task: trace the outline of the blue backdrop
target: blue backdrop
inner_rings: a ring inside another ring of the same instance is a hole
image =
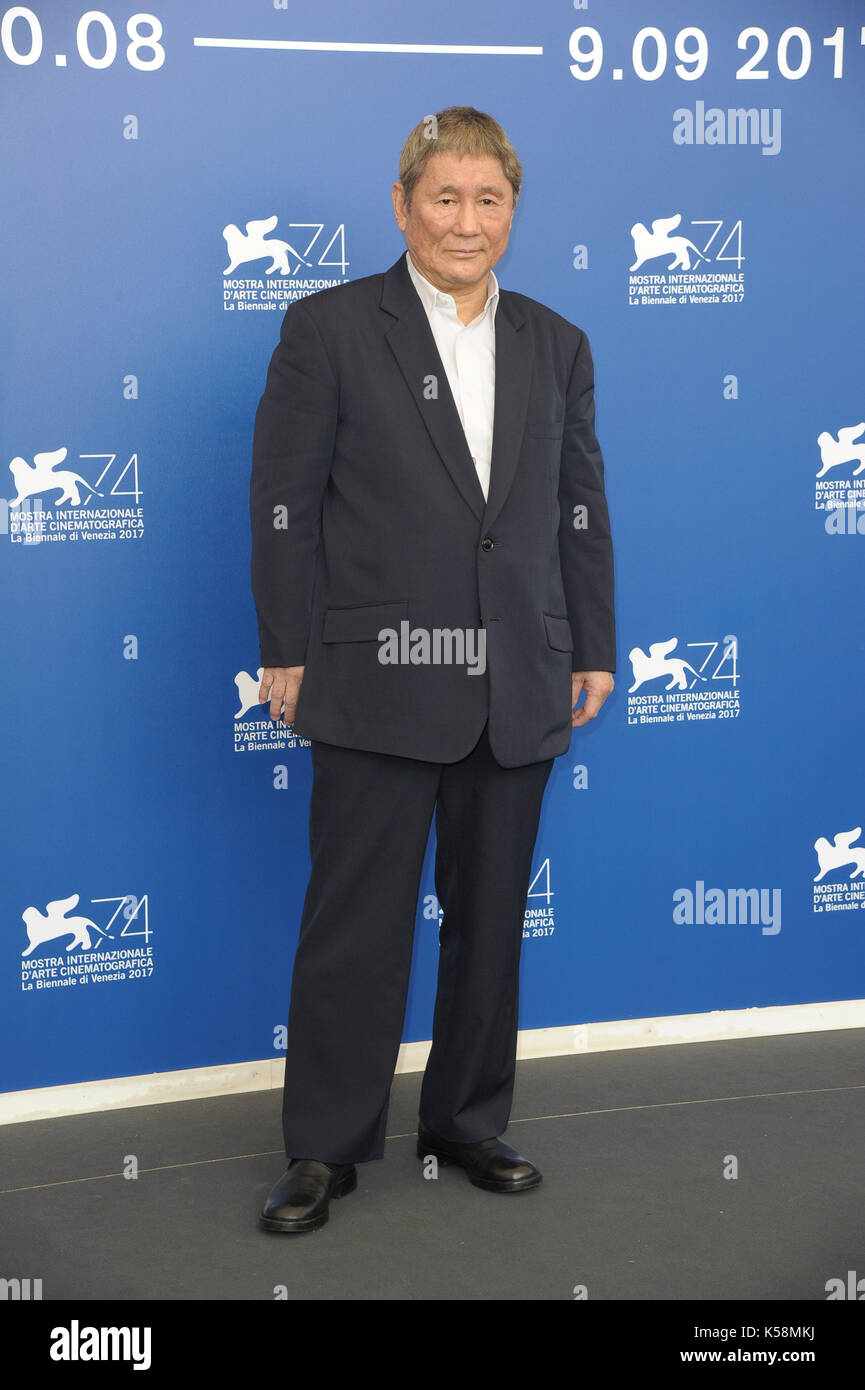
[[[597,429],[606,464],[617,568],[619,659],[616,692],[555,766],[543,814],[524,934],[521,1028],[860,997],[863,992],[865,794],[861,724],[865,453],[862,139],[865,5],[847,0],[573,3],[354,6],[329,0],[307,14],[262,0],[160,0],[156,15],[41,0],[0,12],[4,202],[0,422],[7,709],[2,950],[2,1090],[272,1057],[285,1016],[307,864],[308,747],[273,728],[255,700],[258,645],[249,580],[248,488],[253,417],[286,303],[319,287],[386,269],[405,247],[389,206],[400,146],[415,122],[448,104],[473,104],[502,122],[524,163],[525,183],[499,282],[545,302],[588,332],[596,364]],[[438,909],[427,859],[404,1039],[430,1037]]]

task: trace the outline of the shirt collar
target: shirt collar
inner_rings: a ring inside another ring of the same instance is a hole
[[[455,307],[453,296],[441,291],[417,270],[407,249],[406,260],[409,274],[427,313],[436,307]],[[497,280],[492,270],[490,270],[487,283],[487,298],[481,314],[489,312],[491,319],[496,311],[499,295],[499,288]]]

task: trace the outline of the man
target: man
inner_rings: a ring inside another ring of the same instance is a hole
[[[432,1046],[421,1092],[417,1155],[463,1166],[474,1185],[503,1194],[534,1189],[539,1170],[499,1138],[508,1124],[514,1084],[522,926],[542,798],[553,760],[568,749],[572,729],[594,718],[613,686],[614,648],[612,551],[600,451],[594,434],[593,365],[585,333],[543,305],[499,287],[492,269],[506,249],[521,182],[521,165],[499,123],[470,107],[454,107],[418,124],[403,148],[392,205],[408,249],[388,271],[309,296],[287,309],[256,416],[251,485],[252,571],[263,671],[259,699],[311,741],[310,873],[293,972],[286,1054],[283,1129],[288,1164],[260,1214],[264,1230],[301,1233],[325,1224],[329,1201],[356,1188],[356,1163],[382,1158],[389,1095],[402,1032],[420,877],[429,828],[435,813],[437,894],[443,913]]]

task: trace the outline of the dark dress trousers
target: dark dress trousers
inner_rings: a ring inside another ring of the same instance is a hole
[[[253,586],[262,666],[305,666],[294,729],[312,741],[311,868],[293,967],[282,1125],[288,1157],[350,1162],[382,1157],[389,1092],[401,1036],[422,862],[433,816],[437,835],[436,890],[443,913],[432,1048],[421,1093],[420,1118],[443,1138],[466,1143],[499,1135],[507,1125],[513,1087],[522,924],[542,797],[554,758],[570,747],[572,670],[615,670],[612,552],[602,458],[595,434],[593,365],[586,334],[548,307],[501,288],[495,318],[495,400],[489,497],[483,495],[431,328],[402,256],[388,271],[311,295],[287,309],[256,415],[250,493]],[[379,633],[482,632],[485,670],[459,662],[383,664]]]

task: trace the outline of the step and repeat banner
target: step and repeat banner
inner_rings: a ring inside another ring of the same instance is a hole
[[[865,5],[858,0],[619,0],[357,5],[327,0],[312,12],[272,0],[159,0],[154,11],[40,0],[0,8],[3,215],[0,452],[6,723],[0,984],[4,1091],[278,1056],[308,864],[309,746],[258,706],[258,635],[250,587],[248,491],[254,414],[286,306],[301,297],[388,268],[405,248],[390,206],[400,146],[416,122],[450,104],[475,105],[504,124],[526,173],[500,283],[548,304],[588,333],[596,365],[596,406],[617,559],[618,676],[614,695],[556,763],[545,803],[524,924],[521,1028],[856,998],[865,994],[865,788],[862,722],[865,525],[865,303],[862,247]],[[405,1041],[430,1037],[439,923],[430,845],[418,911]]]

